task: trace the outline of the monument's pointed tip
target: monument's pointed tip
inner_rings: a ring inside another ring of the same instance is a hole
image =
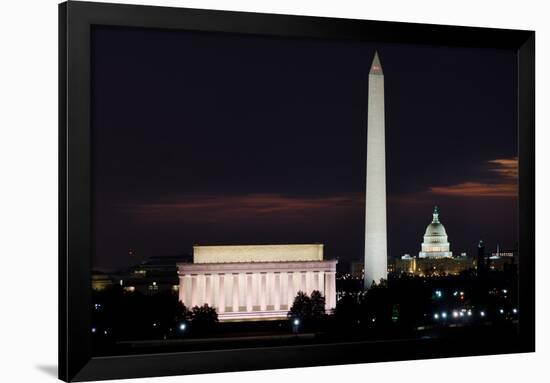
[[[369,74],[377,74],[382,75],[383,73],[382,68],[379,57],[378,52],[379,51],[375,51],[375,53],[371,66]]]

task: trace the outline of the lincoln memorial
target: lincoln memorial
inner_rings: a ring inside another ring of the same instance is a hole
[[[323,244],[295,244],[293,245],[251,245],[193,246],[193,263],[178,263],[179,289],[179,299],[188,307],[206,304],[216,308],[220,321],[237,320],[255,320],[285,318],[299,290],[308,294],[317,289],[326,298],[326,311],[334,308],[336,303],[336,295],[335,276],[337,260],[323,260]]]

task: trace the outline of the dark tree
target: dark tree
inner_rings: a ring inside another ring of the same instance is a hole
[[[287,314],[288,318],[299,318],[303,320],[311,319],[312,314],[312,303],[310,298],[305,292],[299,291],[294,299],[293,305],[292,306]]]
[[[201,331],[214,330],[218,321],[218,315],[215,308],[212,307],[207,304],[200,306],[193,306],[191,314],[191,321],[193,328],[197,331]]]
[[[311,294],[310,298],[311,304],[311,317],[315,319],[317,319],[322,318],[325,314],[325,299],[322,295],[319,290],[314,290]]]

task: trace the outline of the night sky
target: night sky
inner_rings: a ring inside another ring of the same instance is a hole
[[[190,253],[193,244],[325,243],[325,258],[339,258],[342,263],[362,259],[364,252],[364,223],[368,73],[375,49],[379,54],[385,77],[388,220],[388,250],[391,257],[417,253],[434,204],[438,205],[454,253],[473,252],[478,241],[483,238],[490,250],[500,244],[501,249],[512,249],[517,241],[517,194],[516,57],[514,51],[431,46],[341,42],[218,34],[97,27],[93,33],[93,160],[95,253],[93,269],[106,271],[138,263],[150,256]]]

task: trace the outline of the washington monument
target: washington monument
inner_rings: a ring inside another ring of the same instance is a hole
[[[366,202],[365,233],[364,286],[368,290],[374,280],[378,284],[381,278],[387,279],[387,242],[386,219],[386,181],[385,156],[384,76],[379,58],[376,51],[369,73],[368,92],[368,122],[367,145]]]

